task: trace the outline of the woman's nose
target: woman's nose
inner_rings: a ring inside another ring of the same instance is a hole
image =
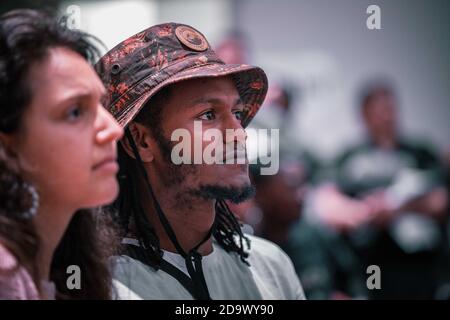
[[[98,143],[100,144],[112,141],[118,141],[123,136],[124,132],[122,128],[114,118],[107,110],[100,106],[99,108],[99,112],[97,117],[97,121],[98,129],[96,138]]]

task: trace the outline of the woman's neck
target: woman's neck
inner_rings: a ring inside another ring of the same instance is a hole
[[[48,281],[50,277],[50,270],[54,252],[59,244],[75,211],[75,210],[62,206],[50,205],[46,205],[42,203],[37,214],[34,219],[36,229],[40,242],[39,250],[37,256],[37,261],[40,280]]]

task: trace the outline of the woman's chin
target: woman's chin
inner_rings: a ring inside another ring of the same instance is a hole
[[[119,186],[116,180],[114,178],[114,182],[107,185],[102,186],[102,187],[97,189],[95,193],[96,197],[90,197],[90,201],[89,201],[87,206],[84,207],[91,207],[89,208],[96,207],[111,204],[116,198],[118,196],[119,190]]]

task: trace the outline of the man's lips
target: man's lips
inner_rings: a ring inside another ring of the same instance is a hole
[[[235,150],[225,153],[223,161],[225,162],[223,163],[245,163],[247,162],[246,153],[245,149],[233,149]]]

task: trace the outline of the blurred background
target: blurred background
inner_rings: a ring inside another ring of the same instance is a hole
[[[247,231],[267,238],[279,244],[292,259],[309,299],[450,299],[449,180],[450,154],[450,18],[450,0],[338,0],[170,0],[24,1],[14,0],[0,3],[0,12],[20,7],[49,7],[69,16],[69,24],[95,35],[104,42],[108,50],[126,38],[152,25],[165,22],[185,23],[200,29],[225,62],[257,64],[267,72],[270,86],[265,105],[254,119],[253,128],[280,128],[280,170],[275,176],[261,176],[259,165],[251,165],[252,178],[257,188],[256,198],[233,208],[244,222]],[[381,269],[381,289],[367,289],[367,268],[375,264]],[[366,11],[370,5],[378,5],[380,29],[368,29],[367,22],[373,14]]]

